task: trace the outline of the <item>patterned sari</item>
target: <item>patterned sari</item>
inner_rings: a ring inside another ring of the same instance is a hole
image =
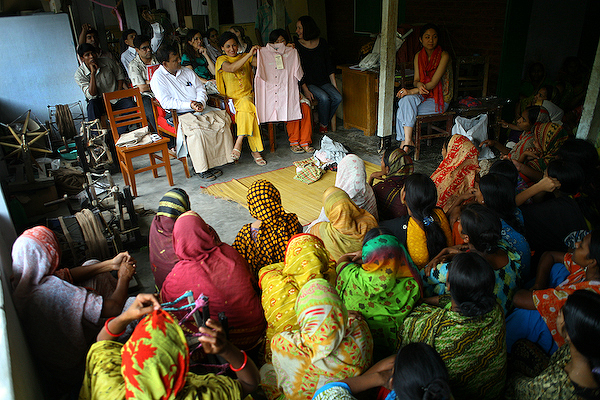
[[[466,136],[460,135],[453,135],[450,140],[446,156],[431,176],[431,178],[436,186],[438,194],[438,199],[437,206],[447,212],[450,207],[457,197],[474,187],[475,182],[475,178],[479,172],[478,155],[478,150]]]
[[[299,329],[291,332],[283,332],[274,337],[271,345],[273,353],[273,366],[277,376],[277,384],[288,400],[311,399],[317,389],[325,384],[361,374],[371,362],[373,346],[372,338],[366,322],[348,317],[346,309],[333,287],[325,279],[313,279],[301,288],[295,307]]]
[[[330,187],[324,192],[323,197],[324,206],[326,214],[330,222],[321,222],[315,225],[311,228],[310,233],[322,239],[332,258],[336,260],[346,253],[360,250],[362,247],[362,240],[367,232],[378,225],[376,219],[366,211],[359,208],[352,202],[346,192],[336,187]]]
[[[179,260],[165,280],[161,293],[162,300],[166,302],[173,301],[187,291],[192,289],[195,299],[201,294],[207,295],[209,299],[211,318],[217,320],[219,312],[225,312],[230,326],[228,334],[229,340],[239,348],[249,350],[262,341],[265,325],[260,299],[255,290],[255,281],[243,257],[229,245],[221,241],[217,233],[195,212],[189,210],[177,219],[173,233],[174,250]],[[198,332],[195,324],[192,320],[184,325],[194,332]],[[183,317],[183,312],[177,316]]]
[[[170,314],[162,310],[156,310],[145,317],[136,327],[131,337],[124,345],[114,341],[101,341],[94,344],[87,356],[86,374],[79,396],[79,400],[112,399],[171,400],[222,400],[242,398],[242,391],[239,383],[232,378],[210,374],[200,376],[189,372],[189,354],[186,339],[181,329]]]
[[[265,180],[257,180],[250,186],[247,196],[248,209],[252,217],[262,222],[254,236],[251,224],[244,225],[238,233],[232,245],[246,260],[255,276],[261,268],[267,265],[284,261],[285,250],[289,239],[294,235],[301,232],[302,228],[296,214],[285,212],[281,203],[280,193],[273,184]]]
[[[493,310],[483,315],[472,317],[466,317],[457,312],[444,308],[423,304],[414,309],[405,319],[399,337],[400,347],[413,342],[423,342],[432,346],[438,353],[444,361],[449,373],[449,382],[454,396],[458,399],[499,399],[504,389],[506,375],[506,364],[507,360],[506,349],[504,316],[500,306],[496,306]]]
[[[388,220],[406,215],[407,213],[406,206],[400,202],[400,192],[404,184],[404,180],[414,172],[412,159],[401,149],[397,148],[390,153],[388,161],[389,172],[386,176],[384,181],[378,183],[373,186],[373,190],[376,198],[380,221]]]
[[[189,197],[183,189],[175,188],[168,191],[161,199],[159,203],[158,211],[152,222],[149,232],[149,258],[156,285],[160,290],[165,279],[179,259],[175,253],[173,246],[172,234],[175,221],[180,215],[190,209]]]
[[[262,304],[267,322],[265,350],[265,358],[269,363],[271,359],[271,339],[278,333],[299,329],[296,314],[294,310],[295,302],[300,289],[309,281],[316,278],[324,278],[335,285],[335,265],[321,240],[311,234],[298,234],[291,238],[287,248],[284,262],[270,265],[262,268],[259,273],[259,285],[262,290]]]
[[[550,161],[554,159],[560,147],[568,138],[568,132],[560,125],[550,122],[535,124],[531,131],[522,134],[519,141],[511,151],[510,154],[511,159],[518,160],[522,155],[526,151],[532,152],[537,158],[526,162],[526,164],[538,171],[544,171]]]
[[[361,312],[365,318],[373,335],[376,347],[384,349],[383,354],[388,355],[393,353],[397,347],[397,335],[406,315],[411,312],[415,304],[421,297],[421,278],[406,250],[394,235],[381,235],[370,240],[363,246],[362,255],[363,264],[342,262],[337,266],[338,276],[336,288],[347,309]]]

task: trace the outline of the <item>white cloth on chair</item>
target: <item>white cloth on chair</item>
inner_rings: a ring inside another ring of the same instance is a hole
[[[224,110],[212,109],[211,111],[198,115],[195,113],[189,113],[182,115],[178,118],[179,123],[177,132],[178,142],[184,138],[187,145],[187,152],[190,156],[196,173],[204,172],[211,168],[223,165],[234,161],[231,155],[234,145],[233,138],[230,127],[231,123],[230,119]],[[178,157],[181,157],[181,152],[178,151]]]

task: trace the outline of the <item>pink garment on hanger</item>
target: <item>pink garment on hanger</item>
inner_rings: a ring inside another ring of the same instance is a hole
[[[259,123],[298,120],[302,118],[300,105],[299,82],[304,76],[297,50],[282,43],[268,44],[257,52],[257,69],[255,77],[255,103],[257,111],[257,116]],[[276,55],[281,55],[284,69],[276,69]]]

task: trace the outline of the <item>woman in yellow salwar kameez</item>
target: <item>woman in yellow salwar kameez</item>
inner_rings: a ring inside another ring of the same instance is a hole
[[[248,137],[248,143],[255,162],[262,166],[267,164],[260,153],[263,149],[262,141],[256,115],[256,108],[253,101],[254,97],[252,84],[253,80],[252,66],[256,66],[256,60],[254,56],[259,46],[252,47],[248,53],[237,54],[238,43],[236,35],[230,32],[226,32],[219,38],[219,43],[224,54],[217,59],[215,68],[217,87],[220,93],[233,99],[235,110],[235,120],[237,128],[237,139],[232,152],[233,159],[237,161],[240,156],[244,137]]]

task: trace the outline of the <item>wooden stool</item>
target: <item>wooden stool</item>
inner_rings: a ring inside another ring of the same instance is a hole
[[[420,152],[421,140],[425,139],[429,140],[435,138],[450,136],[453,124],[454,117],[456,113],[453,111],[449,111],[439,114],[430,114],[417,116],[413,137],[414,135],[415,151],[414,160],[419,160]],[[446,121],[446,128],[445,130],[435,126],[431,123],[437,122],[441,122]],[[421,130],[423,124],[427,124],[427,134],[422,134]],[[432,129],[436,131],[436,133],[432,133]]]

